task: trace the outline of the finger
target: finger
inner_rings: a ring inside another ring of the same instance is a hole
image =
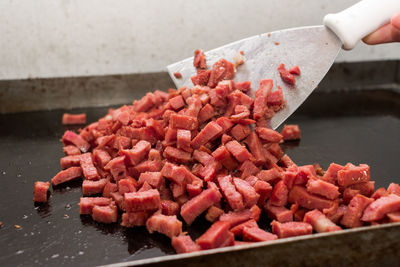
[[[363,38],[363,41],[367,44],[371,45],[378,44],[393,42],[397,42],[400,41],[400,29],[397,28],[391,24],[386,24],[374,32]]]

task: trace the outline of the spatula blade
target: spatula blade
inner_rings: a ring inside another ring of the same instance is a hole
[[[245,63],[238,67],[235,76],[235,81],[243,81],[247,80],[251,81],[253,90],[257,89],[261,79],[269,78],[274,80],[274,84],[282,87],[284,98],[287,101],[284,109],[278,111],[271,120],[271,126],[274,130],[291,115],[304,101],[309,96],[329,70],[341,48],[342,44],[336,35],[324,26],[314,26],[310,27],[305,27],[289,29],[267,33],[243,39],[209,51],[205,53],[208,67],[211,68],[212,65],[222,57],[232,62],[234,58],[240,51],[244,51],[245,59]],[[193,57],[192,57],[167,66],[168,71],[178,89],[183,86],[193,87],[190,77],[196,74],[196,70],[193,66]],[[297,65],[300,67],[301,75],[296,78],[296,86],[293,87],[283,82],[276,68],[283,62],[287,68]],[[178,79],[173,76],[176,71],[182,73],[182,78]]]

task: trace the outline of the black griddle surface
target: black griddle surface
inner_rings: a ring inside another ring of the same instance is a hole
[[[44,265],[59,265],[78,266],[97,265],[165,255],[174,253],[168,238],[159,234],[150,234],[143,228],[126,229],[117,224],[105,225],[94,222],[88,216],[79,216],[78,202],[81,195],[80,182],[74,182],[51,190],[51,195],[48,205],[34,205],[32,200],[33,184],[36,180],[48,181],[60,170],[59,159],[63,156],[62,145],[59,139],[67,128],[61,125],[62,110],[0,115],[0,219],[3,223],[0,233],[0,266]],[[366,163],[371,166],[371,178],[376,181],[376,188],[387,185],[392,181],[399,182],[400,120],[400,95],[390,91],[362,91],[358,92],[314,93],[287,122],[299,124],[302,131],[302,141],[285,144],[284,149],[299,165],[319,162],[324,169],[332,162],[343,164],[350,162],[357,164]],[[95,121],[107,112],[107,108],[88,108],[69,111],[87,113],[89,122]],[[188,230],[194,238],[198,236],[210,225],[206,222],[197,220]],[[15,229],[14,225],[22,226],[20,230]]]

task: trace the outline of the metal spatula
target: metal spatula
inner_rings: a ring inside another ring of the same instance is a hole
[[[253,90],[257,89],[260,79],[272,78],[275,84],[282,86],[284,98],[287,102],[285,108],[277,113],[271,120],[271,127],[275,129],[290,116],[313,91],[329,70],[341,48],[348,50],[353,49],[359,40],[379,27],[389,22],[391,16],[400,10],[400,0],[364,0],[339,13],[326,15],[324,19],[324,25],[318,26],[295,28],[266,33],[240,40],[206,52],[207,65],[211,67],[213,63],[223,57],[233,63],[233,58],[242,50],[245,55],[245,63],[238,67],[235,76],[236,81],[251,80]],[[193,66],[193,57],[167,66],[168,71],[178,89],[183,86],[193,87],[190,77],[196,74],[196,70]],[[286,85],[281,79],[277,69],[280,63],[284,63],[288,68],[297,65],[301,68],[301,74],[297,79],[295,87]],[[182,73],[182,78],[178,79],[173,76],[176,71]]]

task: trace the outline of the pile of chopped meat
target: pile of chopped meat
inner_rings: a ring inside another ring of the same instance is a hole
[[[350,163],[343,166],[332,163],[325,172],[318,164],[298,166],[281,150],[280,143],[289,140],[301,139],[298,125],[285,125],[281,133],[268,128],[268,120],[285,105],[281,87],[273,88],[273,81],[269,79],[261,80],[253,99],[249,94],[251,87],[250,81],[234,82],[234,64],[222,58],[208,70],[203,51],[197,50],[193,61],[198,73],[192,79],[194,86],[190,88],[170,89],[168,93],[160,91],[146,94],[142,99],[116,109],[110,109],[107,115],[76,133],[67,130],[62,139],[66,156],[60,159],[61,170],[51,181],[54,186],[83,177],[82,190],[83,196],[80,200],[80,213],[91,215],[94,220],[103,223],[116,223],[121,216],[121,225],[125,227],[145,226],[150,233],[159,232],[171,238],[172,245],[178,253],[182,253],[309,234],[336,231],[347,228],[398,221],[400,217],[400,186],[396,184],[375,191],[368,164],[356,166]],[[181,231],[183,223],[189,225],[202,216],[213,225],[195,241]],[[272,232],[260,228],[258,222],[262,211],[271,219]],[[39,182],[34,188],[40,190],[34,198],[39,201],[46,201],[47,185]]]

